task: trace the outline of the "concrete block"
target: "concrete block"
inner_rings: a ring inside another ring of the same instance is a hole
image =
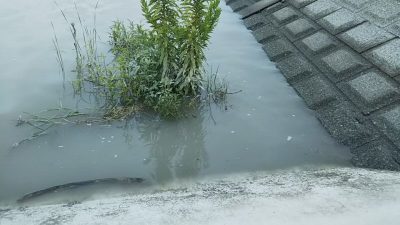
[[[244,18],[248,17],[257,13],[270,6],[279,2],[281,0],[259,0],[253,4],[249,5],[250,6],[239,11],[239,14]]]
[[[260,12],[260,13],[269,18],[272,14],[273,13],[279,10],[288,6],[286,3],[279,2],[271,6],[266,8]]]
[[[299,19],[297,20],[292,22],[286,25],[283,29],[284,33],[286,33],[291,41],[293,41],[308,35],[312,33],[317,30],[316,26],[310,21],[306,19]]]
[[[227,0],[225,1],[227,5],[233,4],[234,3],[238,1],[242,1],[240,0]],[[252,2],[255,0],[248,0],[248,2]]]
[[[399,99],[400,93],[398,86],[398,84],[389,79],[385,77],[385,75],[376,71],[369,71],[362,74],[356,78],[344,83],[340,85],[341,88],[358,107],[362,109],[365,114],[369,114],[370,112],[380,108],[393,102]]]
[[[264,45],[265,44],[269,41],[279,38],[279,31],[270,24],[268,24],[264,26],[254,31],[253,30],[253,35],[258,42]]]
[[[278,25],[285,24],[294,20],[298,18],[299,17],[299,13],[292,8],[288,6],[288,7],[283,8],[273,13],[272,12],[272,17],[276,23]]]
[[[242,10],[246,8],[251,4],[252,4],[252,1],[246,0],[238,0],[230,4],[230,6],[234,12],[237,12]]]
[[[372,24],[367,22],[362,24],[343,33],[337,36],[342,40],[349,45],[358,52],[362,52],[373,47],[383,43],[389,40],[394,38],[395,36],[383,30]]]
[[[282,73],[290,84],[299,80],[302,79],[313,76],[318,74],[317,70],[316,69],[313,65],[311,65],[309,61],[302,56],[295,54],[291,56],[282,60],[277,63],[277,67]]]
[[[384,77],[384,75],[373,71],[371,71],[360,76],[348,82],[351,89],[362,98],[364,102],[371,105],[376,104],[382,101],[386,98],[390,98],[391,96],[395,96],[399,94],[399,90],[396,84]]]
[[[266,18],[260,14],[256,14],[254,15],[249,17],[243,20],[244,24],[245,25],[247,29],[252,30],[256,30],[260,28],[266,24]]]
[[[395,106],[397,107],[391,108],[391,109],[380,114],[376,117],[373,120],[375,125],[376,125],[382,130],[385,135],[389,137],[398,148],[400,148],[400,105]]]
[[[394,23],[388,27],[387,26],[387,30],[398,37],[400,37],[400,21]]]
[[[376,0],[338,0],[338,2],[346,7],[351,9],[353,11],[359,11],[366,6],[367,6],[368,2],[369,3]]]
[[[381,69],[385,72],[394,77],[395,76],[400,75],[400,39],[396,37],[396,39],[390,41],[376,48],[369,51],[364,54],[370,61]]]
[[[361,146],[368,142],[375,139],[378,135],[372,128],[371,124],[369,124],[359,112],[349,103],[341,101],[342,102],[333,102],[325,107],[316,110],[318,118],[331,135],[341,143],[347,146],[354,147]]]
[[[299,8],[305,7],[305,6],[310,4],[316,1],[317,0],[289,0],[288,2],[294,6],[294,7]]]
[[[267,42],[263,47],[263,49],[267,54],[271,61],[277,61],[295,52],[295,49],[291,43],[282,39],[278,39],[270,42]]]
[[[315,20],[319,19],[341,8],[341,7],[332,1],[330,0],[319,0],[315,2],[308,5],[302,9],[302,12],[309,16],[311,18]]]
[[[400,85],[400,76],[398,76],[394,78]]]
[[[225,2],[228,6],[229,5],[239,0],[225,0]]]
[[[324,79],[320,76],[314,76],[307,79],[298,82],[292,85],[295,89],[304,100],[311,109],[315,109],[319,107],[323,106],[337,99],[338,94],[328,81]]]
[[[380,26],[384,27],[392,23],[400,17],[400,1],[396,0],[379,0],[375,1],[364,9],[362,11],[369,21],[379,25]]]
[[[330,50],[338,46],[338,42],[331,36],[327,33],[322,31],[320,31],[307,37],[301,40],[297,43],[301,50],[304,50],[305,53],[309,55],[314,55],[322,53]]]
[[[356,54],[348,50],[344,49],[340,49],[322,58],[321,60],[323,67],[327,69],[329,73],[331,79],[335,82],[337,82],[357,73],[370,67],[370,65],[362,58]]]
[[[398,149],[394,146],[384,140],[377,140],[372,142],[358,148],[352,149],[352,152],[354,155],[352,162],[355,166],[362,167],[378,169],[395,170],[399,170],[400,166],[397,162],[399,161],[399,156]]]
[[[366,20],[362,18],[357,16],[353,13],[350,11],[346,9],[341,9],[339,10],[334,12],[325,17],[324,17],[318,21],[319,24],[326,29],[332,34],[337,34],[349,29],[365,21]]]

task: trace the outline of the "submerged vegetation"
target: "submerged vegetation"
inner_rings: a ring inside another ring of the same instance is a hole
[[[115,22],[111,28],[110,39],[111,51],[114,60],[107,62],[105,54],[99,54],[97,50],[97,34],[95,29],[91,30],[84,27],[78,13],[82,34],[80,38],[75,24],[70,22],[70,30],[73,36],[76,55],[76,79],[72,82],[76,94],[91,93],[101,98],[106,118],[123,118],[128,117],[140,110],[148,110],[153,111],[165,118],[176,118],[184,115],[186,111],[206,101],[220,102],[225,100],[227,94],[227,84],[216,81],[216,73],[207,76],[203,66],[206,60],[204,51],[210,41],[210,36],[217,24],[221,11],[219,7],[219,0],[141,0],[142,12],[147,22],[146,26],[132,23],[126,24],[120,21]]]

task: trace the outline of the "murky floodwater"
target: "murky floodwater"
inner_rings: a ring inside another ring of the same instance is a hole
[[[160,121],[150,118],[141,118],[128,124],[98,125],[86,125],[58,127],[45,136],[11,150],[10,146],[33,133],[31,129],[14,127],[18,116],[24,112],[35,112],[57,106],[60,100],[64,106],[75,107],[76,103],[69,89],[64,90],[52,43],[53,33],[50,21],[54,24],[64,56],[67,71],[73,70],[72,41],[59,9],[63,9],[71,21],[76,21],[73,1],[58,1],[58,6],[51,0],[18,0],[12,1],[0,0],[0,50],[0,202],[6,203],[12,201],[26,193],[64,183],[110,177],[140,177],[146,179],[147,184],[161,184],[182,178],[243,171],[266,170],[305,165],[323,165],[328,164],[347,165],[349,157],[348,149],[336,143],[327,133],[269,60],[236,14],[224,5],[221,21],[215,32],[207,55],[209,65],[219,69],[220,75],[226,77],[232,91],[239,90],[244,91],[229,97],[229,111],[213,108],[212,113],[215,123],[208,112],[202,112],[195,117],[173,122]],[[109,25],[116,19],[141,21],[139,0],[124,0],[118,1],[102,0],[97,9],[97,30],[106,43]],[[76,1],[80,12],[88,24],[92,23],[96,1]],[[89,196],[90,190],[85,189],[80,194]],[[106,51],[108,46],[104,43],[101,48]],[[72,77],[74,73],[68,72],[67,76]]]

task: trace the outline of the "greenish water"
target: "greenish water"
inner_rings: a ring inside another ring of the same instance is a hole
[[[160,185],[170,182],[178,182],[179,178],[195,179],[204,176],[249,171],[270,170],[309,165],[313,166],[328,165],[348,165],[349,150],[335,142],[327,133],[269,60],[236,14],[223,4],[221,21],[214,34],[207,54],[209,67],[219,67],[220,75],[226,78],[232,91],[244,90],[238,94],[229,96],[229,108],[225,110],[214,107],[210,110],[203,110],[192,117],[174,122],[162,121],[146,115],[128,123],[118,122],[110,125],[98,124],[88,124],[60,127],[52,130],[49,134],[11,150],[10,146],[31,134],[33,130],[15,127],[18,116],[24,112],[35,112],[57,106],[60,100],[65,107],[87,107],[91,104],[76,101],[68,88],[64,90],[52,43],[53,32],[50,22],[54,23],[64,57],[67,73],[67,79],[73,77],[73,44],[67,26],[58,8],[63,9],[71,21],[76,21],[73,2],[58,2],[58,6],[51,0],[40,0],[36,1],[22,0],[10,1],[0,0],[0,25],[3,31],[0,40],[0,203],[8,204],[24,194],[64,183],[112,177],[140,177],[147,180],[143,188]],[[118,1],[102,0],[97,10],[97,28],[102,40],[101,50],[107,51],[108,28],[115,19],[141,21],[139,0],[124,0]],[[109,186],[97,190],[93,188],[64,194],[60,201],[84,198],[114,189]],[[76,1],[82,17],[88,24],[92,23],[96,1]],[[127,188],[134,192],[140,190]]]

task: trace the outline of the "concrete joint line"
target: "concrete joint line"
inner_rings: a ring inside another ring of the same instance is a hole
[[[250,6],[244,9],[243,10],[243,11],[239,13],[242,15],[242,19],[245,19],[251,16],[260,12],[265,9],[275,5],[281,2],[284,2],[284,0],[262,0],[258,2],[257,2]]]

